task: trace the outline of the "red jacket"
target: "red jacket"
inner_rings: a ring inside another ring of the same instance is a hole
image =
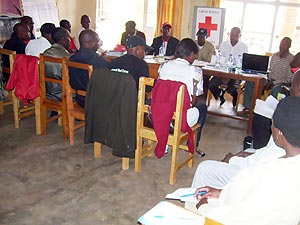
[[[28,105],[28,101],[31,102],[35,99],[40,96],[39,82],[38,77],[38,63],[39,59],[38,57],[21,54],[17,54],[14,61],[13,69],[6,87],[7,90],[11,90],[15,89],[15,93],[16,97],[22,101],[24,105]]]
[[[184,94],[184,98],[181,130],[184,132],[189,132],[189,137],[188,144],[189,152],[194,153],[194,142],[193,133],[191,129],[187,123],[187,111],[190,107],[190,98],[185,84],[176,81],[164,80],[158,79],[153,89],[152,97],[151,110],[154,129],[158,142],[155,149],[155,154],[157,158],[163,157],[168,138],[170,126],[171,121],[176,108],[177,93],[181,85],[185,85]]]

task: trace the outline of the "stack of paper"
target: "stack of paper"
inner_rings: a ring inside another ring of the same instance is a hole
[[[169,202],[163,201],[154,206],[151,210],[150,210],[138,219],[138,223],[139,222],[144,225],[184,225],[204,225],[205,221],[204,217],[198,214],[192,212]]]

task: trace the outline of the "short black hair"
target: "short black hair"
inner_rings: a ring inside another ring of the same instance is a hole
[[[68,31],[66,29],[59,27],[57,28],[56,28],[54,33],[52,35],[53,41],[56,43],[60,43],[62,39],[63,40],[67,35],[68,37]]]
[[[273,115],[273,119],[274,125],[277,128],[281,131],[288,142],[292,145],[296,147],[300,147],[300,97],[292,96],[284,99],[279,102],[275,111]]]
[[[125,25],[126,27],[132,25],[134,27],[136,27],[136,23],[133,21],[127,21]]]
[[[60,27],[66,28],[65,27],[66,25],[71,23],[67,20],[66,19],[62,19],[60,22]]]
[[[190,56],[193,51],[195,53],[193,54],[198,54],[199,49],[195,42],[192,39],[188,38],[183,38],[178,44],[175,51],[175,57],[178,58],[184,58]]]

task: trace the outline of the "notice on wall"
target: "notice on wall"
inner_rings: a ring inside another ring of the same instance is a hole
[[[196,32],[201,28],[206,28],[208,32],[208,36],[207,39],[211,42],[218,48],[223,38],[224,23],[225,15],[225,9],[221,8],[202,7],[196,6],[194,8],[193,28],[193,32],[192,37],[196,37],[194,38],[197,39]]]
[[[59,24],[59,20],[58,11],[57,7],[56,0],[22,0],[23,5],[23,9],[24,15],[27,15],[32,17],[34,21],[35,25],[34,25],[36,33],[37,32],[39,32],[39,27],[40,29],[41,25],[47,22],[50,23],[54,23],[57,27]]]

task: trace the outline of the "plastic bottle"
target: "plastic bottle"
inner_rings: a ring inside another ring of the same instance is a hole
[[[216,61],[215,66],[216,68],[220,68],[221,64],[220,65],[221,57],[221,53],[218,49],[218,51],[216,55]]]
[[[237,73],[241,73],[242,69],[242,55],[239,54],[238,57],[236,64],[236,71]]]
[[[227,62],[227,68],[228,72],[233,72],[234,60],[233,56],[234,55],[230,54]]]
[[[164,57],[164,48],[162,44],[159,49],[159,57]]]

